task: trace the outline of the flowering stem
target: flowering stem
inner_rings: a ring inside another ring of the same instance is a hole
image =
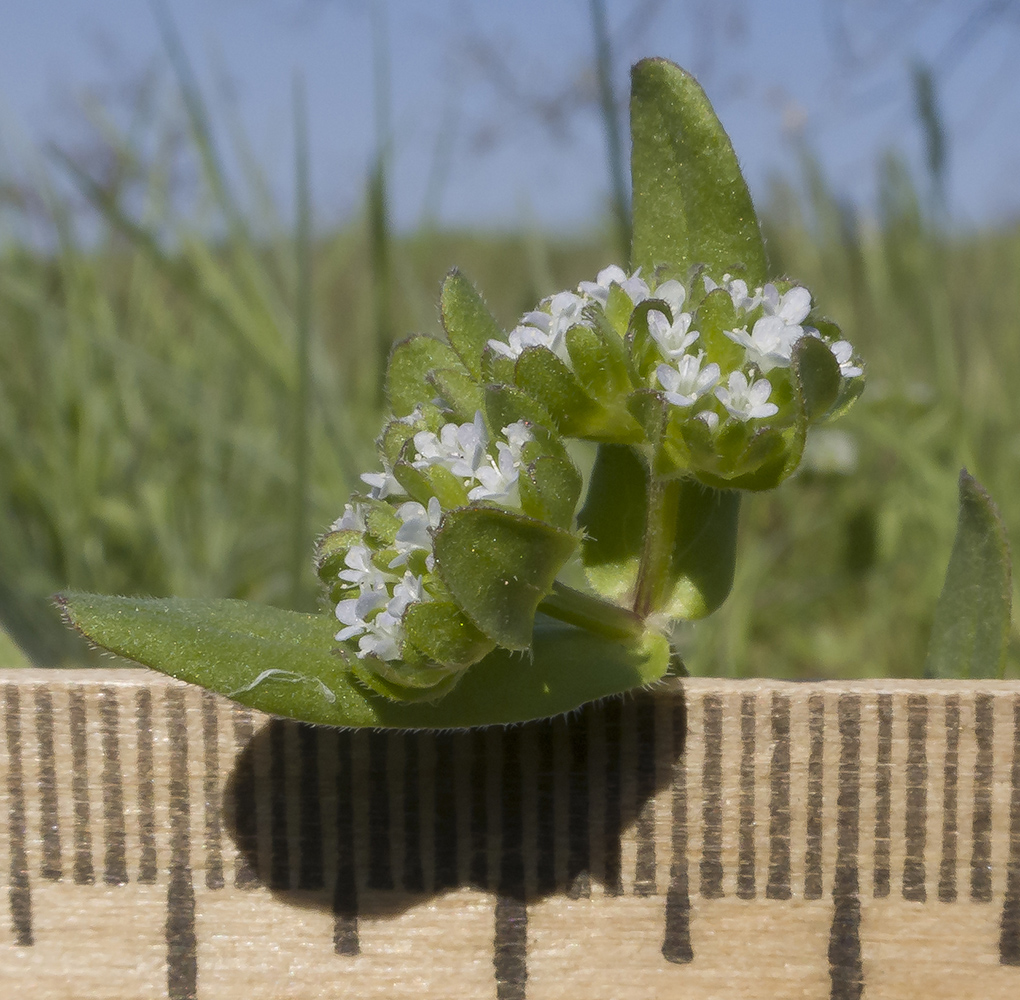
[[[612,640],[635,639],[645,632],[643,621],[633,611],[605,601],[569,587],[557,581],[553,586],[553,591],[538,605],[538,611],[556,619],[581,627]]]
[[[666,480],[650,477],[649,482],[644,544],[638,573],[633,611],[643,619],[660,607],[666,583],[676,537],[676,512],[682,483],[679,479]]]

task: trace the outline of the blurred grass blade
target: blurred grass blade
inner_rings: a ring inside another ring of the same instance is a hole
[[[306,97],[303,80],[295,78],[294,89],[296,213],[295,230],[296,299],[295,308],[295,326],[297,381],[294,399],[293,439],[294,457],[293,517],[291,602],[294,607],[299,607],[311,578],[308,569],[307,551],[310,546],[307,527],[309,507],[310,479],[310,436],[311,366],[310,355],[312,292],[311,214]]]
[[[1000,677],[1004,670],[1010,624],[1011,602],[1011,563],[1007,535],[1000,515],[988,492],[963,469],[959,481],[960,504],[957,531],[943,588],[937,605],[925,670],[926,677],[975,679]]]
[[[612,206],[622,264],[629,260],[631,233],[630,205],[626,182],[626,169],[613,84],[610,39],[605,4],[605,0],[591,0],[590,9],[595,38],[596,72],[598,86],[600,111],[606,136],[608,164],[612,188]]]
[[[468,670],[455,689],[436,703],[398,704],[374,695],[356,682],[334,649],[335,618],[327,614],[306,615],[236,600],[153,600],[68,593],[57,598],[69,623],[97,645],[177,678],[217,691],[259,710],[316,723],[351,727],[454,728],[521,722],[569,712],[590,701],[624,692],[662,678],[669,667],[670,649],[665,637],[652,631],[633,642],[611,642],[574,627],[539,617],[534,637],[533,656],[524,658],[499,649]]]

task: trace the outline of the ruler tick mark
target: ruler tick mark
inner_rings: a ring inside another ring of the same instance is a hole
[[[687,780],[686,758],[684,752],[686,741],[686,713],[684,700],[680,696],[673,705],[672,732],[672,817],[670,879],[665,908],[665,926],[662,953],[666,960],[675,964],[685,964],[694,960],[690,930],[690,909],[688,862]]]
[[[994,698],[990,693],[977,694],[975,704],[976,712],[975,725],[977,744],[977,754],[974,779],[974,809],[972,821],[973,843],[971,862],[971,897],[974,901],[989,902],[992,897],[991,870],[991,843],[994,717]]]
[[[831,983],[831,1000],[858,1000],[863,992],[864,984],[860,934],[861,911],[859,893],[858,851],[859,845],[860,771],[860,698],[855,695],[842,695],[838,702],[838,722],[840,737],[840,752],[837,799],[837,846],[835,878],[833,888],[833,920],[828,953]]]
[[[741,697],[741,744],[738,843],[737,896],[741,899],[754,899],[756,892],[755,849],[755,735],[756,715],[755,710],[756,694],[748,693]]]
[[[880,694],[878,700],[878,741],[875,780],[876,805],[874,839],[873,894],[875,898],[886,898],[891,892],[891,774],[893,709],[892,696],[888,694]]]
[[[99,711],[101,726],[103,754],[103,765],[102,778],[105,850],[103,880],[106,885],[120,885],[128,882],[125,840],[125,822],[121,764],[119,750],[119,708],[115,690],[111,688],[102,688],[99,693]]]
[[[771,727],[773,748],[770,764],[770,817],[769,836],[770,852],[768,881],[766,888],[766,898],[786,901],[792,897],[790,844],[791,826],[790,799],[790,698],[775,692],[772,697],[771,716]]]
[[[51,691],[45,685],[35,688],[35,723],[39,757],[38,785],[40,801],[40,834],[43,852],[41,877],[49,881],[59,881],[63,876],[58,809],[57,781],[54,744],[53,701]]]
[[[202,691],[202,725],[204,768],[203,785],[205,832],[205,883],[207,888],[213,890],[222,889],[225,883],[223,870],[221,816],[222,810],[219,779],[219,752],[218,697],[210,692]]]
[[[809,700],[809,750],[806,837],[804,897],[809,900],[820,899],[822,895],[822,850],[824,786],[823,781],[824,721],[825,701],[821,695],[812,695]]]
[[[28,874],[28,862],[26,848],[26,823],[22,763],[20,696],[17,684],[12,683],[5,686],[5,725],[8,756],[7,777],[9,843],[9,904],[16,945],[24,947],[33,945],[31,893]]]
[[[1020,967],[1020,696],[1013,696],[1013,748],[1011,770],[1011,782],[1009,844],[1005,897],[1001,919],[999,949],[1001,964]]]
[[[908,724],[908,745],[906,775],[906,819],[905,823],[906,853],[903,874],[903,897],[909,901],[922,902],[926,900],[926,874],[924,857],[926,845],[928,768],[926,754],[928,708],[926,695],[910,695],[907,702]]]
[[[195,899],[190,858],[190,815],[187,718],[184,690],[173,687],[166,690],[166,704],[170,750],[169,797],[170,809],[170,874],[167,899],[166,936],[167,954],[167,983],[169,1000],[195,1000],[197,993],[197,943],[195,929]]]
[[[960,701],[958,695],[951,695],[945,699],[945,743],[942,842],[938,896],[940,902],[954,902],[957,898],[958,783],[958,763],[960,728]]]
[[[153,768],[152,700],[151,692],[147,687],[137,691],[135,702],[136,709],[137,783],[139,842],[139,865],[137,881],[141,884],[155,884],[157,877],[155,798]]]
[[[704,752],[702,775],[703,800],[702,805],[703,845],[700,872],[700,893],[704,898],[715,899],[723,897],[722,830],[723,819],[722,800],[722,701],[717,695],[706,695],[702,701]]]
[[[92,853],[92,840],[90,820],[89,787],[87,764],[87,720],[85,694],[80,687],[73,687],[69,693],[70,738],[72,755],[72,794],[74,809],[74,854],[73,877],[75,884],[90,885],[95,881]]]

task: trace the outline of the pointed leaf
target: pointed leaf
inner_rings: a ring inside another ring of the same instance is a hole
[[[677,65],[662,59],[645,59],[632,69],[631,115],[633,202],[633,239],[632,266],[650,269],[659,264],[669,264],[681,270],[704,263],[718,281],[724,271],[736,271],[740,265],[750,286],[762,285],[766,277],[766,257],[756,214],[733,148],[699,83]]]
[[[526,393],[533,396],[551,415],[561,433],[571,436],[584,436],[592,427],[597,426],[604,416],[604,409],[585,393],[576,376],[553,352],[541,346],[524,349],[517,362],[514,381]]]
[[[841,376],[838,362],[829,347],[821,340],[811,335],[800,339],[794,347],[793,363],[798,375],[807,420],[811,422],[823,416],[835,403],[841,387]]]
[[[546,455],[538,458],[528,465],[519,478],[522,510],[530,516],[567,530],[573,527],[574,513],[582,486],[582,478],[575,466],[567,459]]]
[[[628,375],[626,356],[622,339],[614,334],[605,334],[588,326],[574,326],[566,332],[566,344],[574,371],[586,392],[605,405],[617,397],[629,392],[633,388]]]
[[[557,573],[575,549],[578,541],[571,533],[522,515],[491,508],[465,508],[447,513],[434,537],[436,571],[459,605],[486,635],[507,649],[526,649],[530,645],[535,613],[539,602],[550,592]]]
[[[448,275],[443,285],[441,296],[441,308],[443,325],[452,346],[471,375],[478,381],[483,377],[482,356],[490,339],[502,341],[506,338],[473,285],[455,268]]]
[[[975,679],[1001,677],[1004,668],[1010,628],[1011,604],[1011,562],[1007,534],[1000,513],[988,493],[966,470],[961,470],[959,482],[960,504],[957,531],[942,591],[937,604],[925,669],[926,677]]]
[[[428,382],[436,388],[438,396],[451,408],[449,418],[458,423],[471,423],[477,412],[484,409],[484,394],[481,386],[463,369],[434,369],[427,377]]]
[[[435,704],[396,704],[370,692],[352,677],[343,659],[334,652],[337,623],[330,615],[307,615],[234,600],[155,600],[68,593],[59,599],[68,621],[96,645],[167,674],[229,696],[255,709],[308,722],[347,727],[430,728],[440,729],[514,723],[564,714],[585,703],[651,683],[667,673],[670,649],[664,637],[649,631],[639,642],[610,642],[579,629],[538,617],[531,658],[498,650],[465,672],[455,688]]]
[[[392,412],[399,417],[411,413],[417,404],[430,402],[436,393],[426,381],[426,376],[433,370],[446,368],[463,370],[457,355],[449,345],[428,336],[415,335],[396,344],[390,356],[386,379],[386,391]]]
[[[406,639],[434,663],[463,668],[477,662],[492,650],[494,643],[478,630],[455,604],[449,602],[432,601],[412,605],[405,614],[403,624]]]

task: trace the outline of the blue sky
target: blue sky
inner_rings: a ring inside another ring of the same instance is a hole
[[[766,198],[770,177],[796,175],[793,135],[801,136],[818,155],[836,191],[868,209],[874,202],[875,163],[892,147],[920,166],[922,145],[911,102],[910,65],[920,59],[933,67],[949,139],[948,202],[952,218],[965,224],[1020,218],[1020,87],[1009,56],[1020,37],[1020,3],[1003,2],[997,21],[967,20],[982,0],[661,0],[607,0],[617,87],[625,95],[628,64],[646,54],[670,57],[698,74],[732,138],[757,200]],[[601,123],[587,96],[593,45],[588,0],[518,0],[513,4],[463,0],[378,0],[390,66],[393,216],[400,227],[412,227],[426,217],[447,225],[578,227],[600,217],[609,188]],[[293,142],[292,86],[298,72],[307,86],[314,200],[321,220],[341,219],[358,209],[375,143],[371,0],[166,0],[167,9],[217,115],[218,135],[226,141],[231,118],[239,122],[283,203],[289,198]],[[162,66],[168,95],[171,79],[152,5],[146,0],[33,0],[0,8],[0,164],[21,169],[49,142],[76,142],[82,134],[80,103],[87,94],[111,96],[149,68]]]

